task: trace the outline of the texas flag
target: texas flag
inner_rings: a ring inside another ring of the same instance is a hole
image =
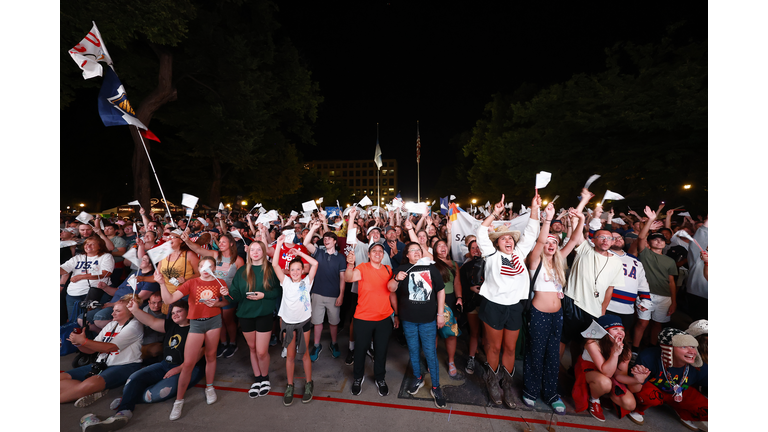
[[[104,78],[98,99],[98,108],[99,114],[105,126],[114,126],[133,125],[141,129],[140,134],[146,138],[159,142],[161,141],[137,118],[133,109],[127,97],[124,87],[116,74],[111,67],[104,67]]]

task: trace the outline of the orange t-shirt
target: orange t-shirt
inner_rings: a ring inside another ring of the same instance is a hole
[[[227,286],[223,280],[204,281],[198,277],[185,282],[176,289],[181,292],[186,296],[189,296],[188,301],[189,306],[188,319],[211,318],[222,313],[220,307],[209,307],[199,301],[202,299],[218,299],[221,297],[220,292],[221,285]]]
[[[380,321],[390,316],[393,312],[390,302],[390,292],[386,286],[393,273],[390,267],[382,264],[380,269],[374,268],[370,262],[360,264],[357,268],[361,274],[361,279],[358,283],[358,303],[354,317],[358,319],[369,321]]]

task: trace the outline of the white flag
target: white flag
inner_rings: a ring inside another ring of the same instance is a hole
[[[219,210],[223,210],[225,209],[223,203],[224,202],[220,202],[218,209]]]
[[[127,280],[128,285],[132,288],[134,296],[136,294],[137,282],[136,274],[135,273],[131,275]]]
[[[449,197],[450,200],[455,200],[456,198],[456,196],[454,195],[450,195],[450,199]]]
[[[112,65],[112,61],[108,53],[96,24],[93,21],[93,26],[89,33],[75,46],[68,51],[75,62],[83,71],[83,75],[84,79],[89,79],[98,76],[103,76],[103,68],[98,62],[102,61],[107,63],[108,65]]]
[[[374,158],[373,160],[377,166],[377,169],[381,169],[382,165],[383,165],[381,157],[382,153],[378,142],[377,141],[376,148]]]
[[[90,224],[90,221],[93,220],[93,216],[90,214],[85,212],[81,212],[75,219],[79,221],[86,224]]]
[[[183,193],[182,196],[182,206],[194,209],[198,201],[198,197],[189,194]]]
[[[551,173],[544,171],[540,172],[536,174],[535,188],[537,189],[541,189],[547,186],[551,179]]]
[[[597,174],[591,175],[585,184],[584,188],[587,189],[588,189],[591,184],[599,178],[600,178],[600,175]]]
[[[135,200],[130,202],[126,205],[140,205],[139,201],[138,200]]]
[[[580,334],[585,338],[588,339],[602,339],[605,335],[609,334],[605,329],[592,319],[592,322],[588,328]]]
[[[287,243],[294,243],[295,237],[295,230],[291,229],[286,230],[282,231],[282,235],[286,236],[285,237],[284,242]]]
[[[302,203],[302,207],[305,212],[311,212],[318,209],[316,204],[315,201],[311,200],[306,202]]]
[[[366,194],[363,199],[358,203],[361,206],[365,206],[372,205],[372,202]]]
[[[317,203],[320,204],[324,203],[323,202],[323,197],[321,197],[317,199]]]
[[[166,242],[158,246],[148,250],[147,253],[152,261],[155,265],[173,252],[171,242]]]
[[[138,268],[140,264],[140,261],[137,256],[137,249],[133,248],[130,248],[123,256],[123,258],[133,264]]]
[[[601,205],[607,200],[623,200],[624,198],[623,196],[617,193],[613,192],[609,190],[606,190],[606,192],[602,201],[601,200]]]

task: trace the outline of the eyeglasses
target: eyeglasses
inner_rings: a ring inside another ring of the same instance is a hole
[[[612,241],[615,239],[611,236],[598,236],[594,238],[598,240],[608,240]]]

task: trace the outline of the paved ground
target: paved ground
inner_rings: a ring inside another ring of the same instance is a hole
[[[637,426],[628,419],[618,419],[614,411],[606,410],[606,422],[601,423],[585,413],[573,413],[570,397],[563,394],[569,413],[563,416],[552,416],[550,409],[538,401],[536,410],[511,409],[490,404],[479,374],[463,376],[466,344],[460,337],[456,358],[457,367],[463,372],[456,380],[447,375],[444,345],[441,341],[438,347],[440,362],[440,380],[448,400],[447,409],[437,409],[429,394],[429,375],[426,386],[413,397],[402,391],[404,377],[411,376],[407,349],[401,346],[394,337],[390,340],[387,365],[387,379],[391,394],[383,398],[378,395],[373,379],[373,367],[371,359],[366,359],[366,378],[361,396],[351,395],[352,367],[344,365],[348,338],[346,330],[339,333],[339,344],[342,348],[342,357],[333,359],[327,346],[330,339],[327,327],[322,340],[325,348],[313,366],[315,397],[309,404],[302,404],[300,399],[305,381],[303,368],[299,360],[296,366],[296,399],[291,407],[281,405],[286,383],[285,360],[280,358],[280,346],[270,347],[271,360],[270,373],[272,392],[266,397],[250,399],[246,392],[253,380],[246,343],[240,338],[238,352],[231,358],[218,360],[216,382],[218,401],[210,406],[206,404],[202,387],[188,391],[183,416],[174,423],[168,420],[173,401],[138,405],[126,430],[200,431],[211,432],[217,430],[235,431],[259,429],[274,430],[294,430],[298,427],[312,427],[318,431],[332,430],[338,432],[363,430],[370,432],[419,429],[448,431],[487,430],[522,430],[530,425],[534,431],[545,431],[552,418],[558,431],[600,430],[687,431],[678,421],[673,411],[665,407],[654,408],[646,413],[644,427]],[[76,408],[70,403],[60,405],[61,431],[79,431],[79,418],[88,413],[93,413],[103,419],[114,413],[109,408],[110,401],[122,394],[120,387],[87,408]],[[60,370],[68,370],[74,355],[61,358]],[[561,374],[561,382],[568,379],[565,374]],[[518,370],[522,371],[522,363],[518,361]],[[564,364],[571,362],[566,356]]]

